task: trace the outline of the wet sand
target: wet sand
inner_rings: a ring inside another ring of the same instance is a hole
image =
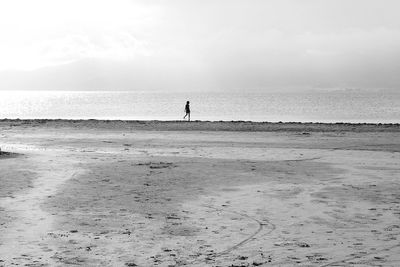
[[[3,120],[0,124],[0,145],[2,150],[14,153],[0,155],[0,266],[189,266],[400,266],[400,261],[400,129],[400,125],[346,124],[324,124],[225,122],[153,122],[37,120],[33,121]]]

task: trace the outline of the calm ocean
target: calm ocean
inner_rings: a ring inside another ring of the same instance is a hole
[[[173,93],[147,92],[62,92],[40,91],[0,91],[0,118],[41,119],[47,118],[52,119],[121,119],[144,120],[181,120],[184,114],[184,105],[187,100],[191,101],[192,120],[239,120],[266,121],[333,122],[347,122],[400,123],[400,93],[344,91],[296,93]]]

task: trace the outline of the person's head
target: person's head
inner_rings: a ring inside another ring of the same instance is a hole
[[[187,101],[187,105],[188,104],[191,102]]]

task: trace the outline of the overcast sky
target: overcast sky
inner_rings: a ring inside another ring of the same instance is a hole
[[[400,88],[400,0],[164,0],[147,0],[139,1],[115,0],[0,0],[0,89],[4,89],[137,90],[192,90],[262,90],[310,88]]]

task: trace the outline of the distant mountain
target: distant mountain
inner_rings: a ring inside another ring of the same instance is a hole
[[[183,88],[194,85],[199,87],[203,84],[201,81],[203,77],[192,75],[183,75],[184,67],[169,67],[164,64],[149,64],[148,61],[141,60],[120,62],[120,61],[88,59],[62,65],[41,68],[31,71],[4,71],[0,72],[0,90],[105,90],[152,90],[175,89]]]
[[[367,76],[362,71],[359,73],[343,70],[339,73],[328,71],[314,72],[301,67],[285,68],[273,68],[266,66],[259,66],[255,68],[248,64],[238,62],[229,66],[222,62],[206,63],[188,58],[174,58],[146,57],[142,56],[132,60],[120,61],[93,59],[86,59],[67,64],[42,68],[31,71],[0,71],[0,90],[52,90],[85,91],[105,90],[109,91],[118,90],[147,91],[221,91],[238,92],[247,91],[261,92],[268,91],[303,91],[311,89],[320,90],[334,90],[346,88],[358,88],[363,91],[368,90],[384,90],[388,92],[399,92],[399,78],[391,72],[377,71]]]

